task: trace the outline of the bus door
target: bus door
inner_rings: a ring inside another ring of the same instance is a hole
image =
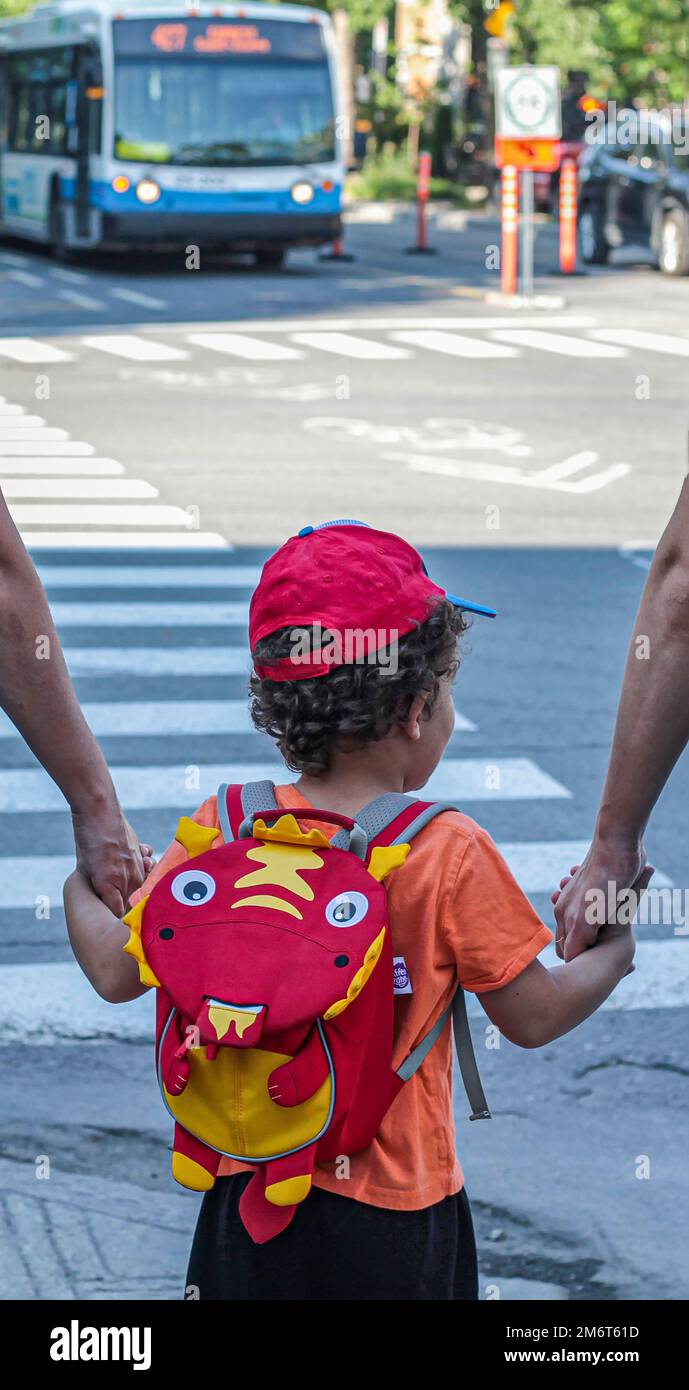
[[[77,50],[75,75],[68,85],[67,100],[68,152],[74,159],[76,167],[75,190],[75,232],[78,239],[90,239],[92,235],[91,212],[89,193],[92,155],[99,153],[100,148],[103,87],[102,65],[99,50],[94,44]]]

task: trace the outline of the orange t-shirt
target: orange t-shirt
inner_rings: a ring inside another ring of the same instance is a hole
[[[459,978],[465,990],[482,994],[505,986],[526,968],[552,939],[552,932],[540,921],[487,832],[460,812],[443,812],[416,836],[408,860],[386,879],[394,955],[404,957],[413,993],[395,996],[394,1068],[398,1067],[448,1006]],[[314,1185],[371,1205],[400,1210],[420,1210],[461,1189],[464,1180],[457,1156],[452,1099],[452,1029],[449,1023],[417,1072],[397,1095],[370,1147],[350,1157],[348,1177],[339,1176],[334,1161],[315,1168]],[[184,848],[174,841],[131,902],[139,900],[165,872],[186,859]],[[292,783],[275,788],[279,806],[305,808],[310,804]],[[203,826],[218,826],[216,797],[210,797],[192,817]],[[248,1165],[222,1158],[219,1176],[246,1170]],[[339,827],[319,824],[331,836]]]

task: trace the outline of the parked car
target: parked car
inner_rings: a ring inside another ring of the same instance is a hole
[[[647,246],[655,252],[660,269],[666,274],[676,276],[689,275],[689,150],[673,143],[671,126],[650,125],[641,143],[629,138],[628,127],[619,122],[605,131],[605,143],[588,143],[579,165],[579,243],[582,259],[589,264],[605,264],[612,249],[624,246]]]

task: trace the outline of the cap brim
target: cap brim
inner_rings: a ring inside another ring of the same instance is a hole
[[[492,608],[458,597],[446,591],[446,598],[456,607],[462,610],[473,612],[486,617],[495,618],[498,612]]]

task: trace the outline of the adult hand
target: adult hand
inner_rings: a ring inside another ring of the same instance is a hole
[[[596,913],[593,892],[602,895],[602,902],[607,906],[611,885],[615,896],[632,887],[639,891],[644,891],[654,870],[647,868],[646,854],[642,843],[630,846],[604,844],[594,840],[581,866],[576,866],[560,881],[560,889],[550,895],[555,907],[557,954],[566,961],[570,961],[594,944],[601,926],[600,913]]]
[[[89,879],[95,892],[117,917],[122,917],[126,911],[129,897],[140,886],[153,864],[151,846],[140,843],[137,835],[125,819],[116,798],[84,810],[71,812],[77,858],[77,866]]]

